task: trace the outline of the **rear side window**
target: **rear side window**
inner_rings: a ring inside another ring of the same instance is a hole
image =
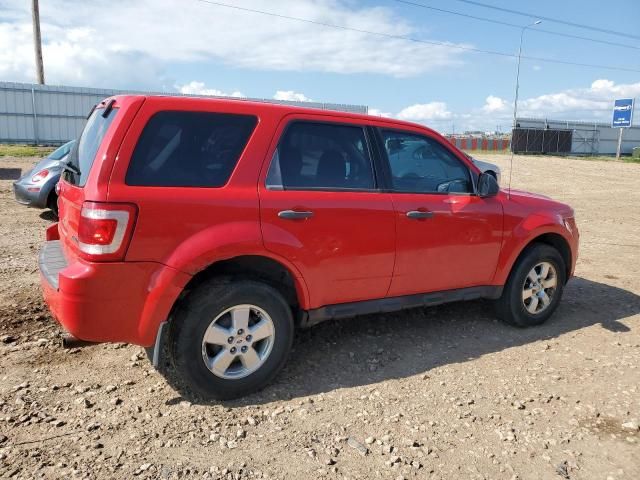
[[[156,114],[149,120],[140,137],[133,153],[126,176],[126,184],[136,186],[219,187],[226,184],[257,123],[257,118],[253,116],[200,112],[187,112],[165,111]]]
[[[119,109],[115,108],[110,111],[106,117],[103,117],[104,109],[95,109],[90,116],[80,137],[71,150],[67,162],[71,168],[65,171],[65,180],[71,184],[83,187],[86,182],[91,169],[94,162],[97,151],[100,146],[107,131],[117,114]]]
[[[364,129],[359,126],[302,122],[296,122],[289,126],[280,141],[272,161],[267,178],[267,187],[277,189],[303,190],[308,189],[373,189],[375,182]]]

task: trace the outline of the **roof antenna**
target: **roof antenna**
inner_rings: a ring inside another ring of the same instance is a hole
[[[514,147],[514,132],[517,126],[517,112],[519,88],[519,81],[522,47],[524,34],[527,29],[533,27],[542,23],[541,19],[536,21],[528,25],[522,27],[521,31],[518,54],[517,69],[514,106],[512,131],[511,136],[511,149],[510,164],[508,190],[508,199],[511,199],[511,184],[513,167]]]

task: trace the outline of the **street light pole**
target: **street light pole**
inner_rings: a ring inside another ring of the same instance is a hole
[[[511,144],[511,157],[510,161],[509,184],[509,196],[510,198],[511,183],[513,164],[513,132],[517,125],[517,111],[519,92],[519,80],[520,70],[523,39],[525,31],[529,28],[533,27],[542,23],[542,20],[538,20],[533,23],[522,27],[520,37],[518,54],[517,61],[517,69],[515,89],[515,93],[513,117]]]

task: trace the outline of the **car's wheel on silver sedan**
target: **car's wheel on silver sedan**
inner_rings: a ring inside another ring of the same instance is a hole
[[[178,376],[185,386],[205,399],[231,399],[252,393],[262,388],[272,380],[284,366],[291,348],[294,328],[291,309],[280,293],[269,285],[251,280],[235,280],[231,278],[217,278],[200,285],[183,300],[171,323],[169,352]]]
[[[55,192],[51,192],[47,200],[47,207],[52,211],[56,218],[58,217],[58,196]]]
[[[560,301],[566,279],[566,267],[563,258],[555,248],[545,244],[535,244],[526,249],[518,260],[511,273],[501,296],[495,303],[497,315],[502,321],[516,326],[523,327],[538,325],[546,321],[554,312]]]

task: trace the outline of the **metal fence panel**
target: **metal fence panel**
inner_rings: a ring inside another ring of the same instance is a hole
[[[199,95],[186,95],[167,92],[150,92],[43,85],[8,82],[0,82],[0,143],[21,143],[60,144],[77,137],[83,128],[87,114],[94,105],[109,96],[123,94],[149,94],[203,97]],[[306,107],[366,114],[368,110],[367,106],[313,102],[294,102],[269,99],[244,98],[239,100],[249,100]],[[213,98],[230,98],[228,97],[209,97]]]
[[[568,120],[557,120],[534,118],[517,118],[517,124],[523,129],[548,129],[569,130],[573,131],[570,153],[591,155],[602,154],[615,154],[619,132],[617,128],[611,128],[609,123]],[[634,125],[630,128],[625,128],[621,150],[623,154],[631,154],[634,147],[640,146],[640,126]]]

